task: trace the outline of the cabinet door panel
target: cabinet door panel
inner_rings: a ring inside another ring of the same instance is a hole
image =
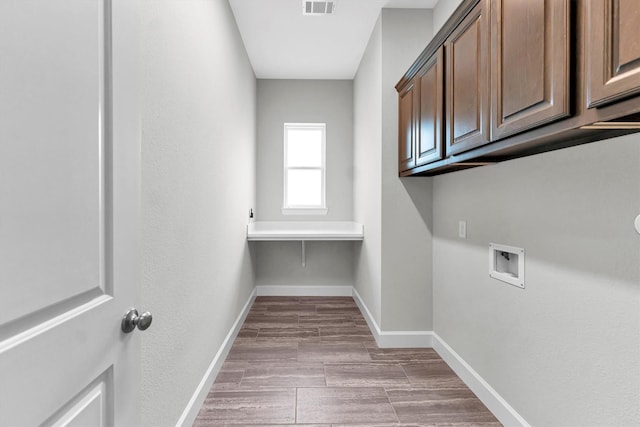
[[[492,31],[491,36],[492,56],[492,114],[491,139],[495,140],[516,133],[565,117],[570,114],[568,77],[570,52],[568,0],[529,0],[525,2],[516,0],[492,0]]]
[[[502,103],[502,118],[512,116],[531,106],[545,101],[544,81],[545,59],[545,49],[549,44],[549,40],[545,40],[545,0],[535,0],[525,3],[508,0],[497,0],[492,6],[492,56],[493,76],[501,76],[492,87],[499,90],[497,95],[503,95],[497,99]]]
[[[585,49],[587,82],[587,104],[589,108],[596,107],[640,93],[640,7],[637,0],[591,0],[586,3],[586,26]]]
[[[402,172],[415,167],[415,158],[414,154],[415,146],[415,111],[414,104],[415,84],[413,81],[399,96],[399,111],[398,124],[399,134],[398,138],[399,158],[399,171]]]
[[[442,115],[443,105],[442,101],[443,79],[442,69],[443,53],[442,47],[437,52],[418,73],[419,101],[419,113],[417,145],[415,162],[417,166],[425,164],[442,159]]]
[[[446,68],[446,99],[447,103],[446,114],[446,147],[447,155],[455,154],[485,144],[489,142],[489,128],[488,124],[489,110],[489,86],[487,57],[488,53],[488,29],[485,3],[481,1],[464,20],[445,42]]]

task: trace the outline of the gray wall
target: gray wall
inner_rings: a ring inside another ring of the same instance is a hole
[[[361,245],[357,247],[354,253],[354,287],[363,300],[377,324],[381,324],[381,288],[382,284],[381,261],[382,242],[381,219],[381,173],[382,93],[382,25],[380,17],[375,25],[354,80],[354,221],[364,224],[365,238]]]
[[[249,208],[255,205],[255,78],[227,1],[192,0],[187,2],[164,0],[144,0],[142,19],[142,169],[143,196],[142,201],[142,309],[154,313],[154,325],[142,335],[142,418],[145,426],[174,426],[253,289],[254,279],[246,237],[246,226]]]
[[[310,221],[353,221],[353,82],[344,80],[257,80],[257,194],[256,221],[288,221],[295,220]],[[284,122],[326,122],[326,160],[327,168],[326,189],[327,215],[311,216],[282,215],[281,210],[283,202],[283,126]],[[255,260],[257,285],[342,285],[353,286],[353,244],[349,242],[307,242],[307,268],[301,266],[301,244],[297,242],[252,243]]]
[[[441,28],[455,10],[462,2],[462,0],[439,0],[433,10],[433,34],[435,35]]]
[[[353,82],[346,80],[266,80],[260,79],[257,83],[257,204],[256,219],[261,221],[304,220],[335,221],[350,221],[353,217]],[[302,216],[282,215],[281,210],[283,203],[283,126],[285,122],[302,123],[326,123],[326,162],[327,166],[326,191],[327,215],[311,216],[306,215]]]
[[[640,210],[640,137],[634,135],[436,177],[434,183],[434,289],[435,331],[532,425],[557,426],[631,426],[640,423],[640,236],[634,231],[633,220]],[[526,251],[524,291],[488,277],[489,242],[522,247]],[[467,220],[467,240],[457,238],[458,220]]]
[[[305,242],[306,266],[302,267],[301,256],[301,242],[297,241],[290,242],[251,242],[253,255],[255,259],[256,285],[263,286],[353,286],[353,247],[360,243],[352,242],[335,242],[331,241],[323,242]]]
[[[438,176],[434,181],[434,330],[532,425],[557,426],[627,426],[640,424],[640,263],[640,237],[633,230],[632,221],[640,210],[640,136],[631,135],[480,168]],[[526,251],[526,289],[522,290],[488,277],[488,242],[524,247]],[[434,29],[439,29],[459,4],[460,0],[440,0],[434,10]],[[458,220],[467,220],[468,239],[458,239]]]
[[[398,95],[394,87],[432,38],[432,10],[382,9],[382,16],[382,148],[382,303],[382,329],[389,331],[432,331],[432,272],[431,199],[431,178],[401,179],[398,176]]]
[[[428,331],[432,329],[431,240],[431,181],[427,179],[402,180],[397,177],[397,95],[394,86],[432,37],[432,14],[431,10],[383,9],[373,32],[357,73],[354,84],[355,126],[355,216],[357,221],[365,224],[365,241],[360,251],[356,251],[355,282],[357,291],[383,331]]]

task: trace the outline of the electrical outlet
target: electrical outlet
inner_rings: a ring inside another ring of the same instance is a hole
[[[459,221],[459,225],[458,234],[459,238],[466,239],[467,234],[466,227],[466,221],[461,221],[463,220]]]

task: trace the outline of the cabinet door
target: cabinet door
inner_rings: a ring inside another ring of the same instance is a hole
[[[446,70],[446,154],[451,155],[483,145],[489,142],[489,83],[488,62],[489,48],[489,32],[486,2],[481,1],[468,15],[445,42]]]
[[[417,74],[417,87],[419,112],[418,113],[416,153],[415,164],[418,166],[442,159],[442,130],[443,108],[442,96],[443,88],[443,51],[441,47]]]
[[[411,169],[415,166],[415,140],[416,132],[415,125],[416,121],[415,96],[415,79],[399,95],[399,115],[398,122],[399,136],[398,140],[399,156],[399,171],[402,172]]]
[[[569,60],[570,56],[568,0],[492,0],[491,39],[491,86],[492,92],[491,141],[565,117],[570,114],[569,99]]]
[[[636,0],[588,0],[586,4],[585,42],[587,107],[597,107],[633,95],[640,93],[640,3]]]

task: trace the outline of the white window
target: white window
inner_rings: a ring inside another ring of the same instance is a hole
[[[325,159],[325,141],[326,125],[322,123],[284,123],[284,200],[282,213],[291,215],[300,214],[325,215],[327,211],[325,199],[326,190],[325,185],[326,170]]]

